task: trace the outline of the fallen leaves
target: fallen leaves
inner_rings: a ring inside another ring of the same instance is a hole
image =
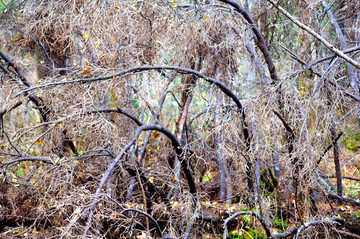
[[[85,42],[88,40],[89,36],[88,34],[84,33],[82,34],[84,41],[85,39]]]

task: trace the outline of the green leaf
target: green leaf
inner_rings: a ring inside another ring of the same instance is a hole
[[[210,176],[204,176],[203,178],[203,182],[206,182],[210,181],[212,177]]]
[[[24,176],[24,172],[23,172],[22,168],[20,168],[16,171],[18,175],[19,176],[21,177]]]
[[[138,102],[135,98],[133,101],[132,99],[132,103],[134,108],[138,108],[139,106]]]

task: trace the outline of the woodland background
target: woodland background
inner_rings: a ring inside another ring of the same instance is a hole
[[[95,1],[91,0],[0,0],[0,168],[0,237],[7,238],[360,238],[360,110],[359,78],[360,74],[360,2],[355,0],[266,0],[208,0],[204,1],[122,0]]]

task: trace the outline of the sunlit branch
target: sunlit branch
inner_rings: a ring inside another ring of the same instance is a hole
[[[289,19],[298,26],[308,32],[321,42],[330,50],[340,57],[347,61],[354,66],[360,69],[360,63],[359,63],[351,58],[335,47],[327,41],[320,35],[316,32],[304,24],[299,21],[295,18],[283,8],[279,5],[277,1],[272,0],[268,0],[271,4],[281,12]]]

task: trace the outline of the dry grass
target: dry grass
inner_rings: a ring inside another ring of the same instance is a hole
[[[13,147],[29,156],[51,159],[54,163],[24,162],[10,165],[7,170],[9,185],[2,184],[0,219],[24,224],[4,227],[0,233],[3,237],[19,236],[31,238],[80,238],[89,225],[88,238],[136,237],[137,232],[146,232],[145,216],[135,212],[121,213],[125,207],[145,210],[144,194],[149,199],[148,212],[157,221],[169,236],[180,237],[191,224],[194,238],[205,234],[214,236],[221,233],[220,223],[214,227],[196,220],[196,216],[226,217],[233,212],[248,207],[247,202],[254,198],[247,188],[245,170],[246,158],[254,165],[258,162],[263,173],[269,167],[272,171],[275,144],[279,151],[281,174],[280,182],[282,205],[277,204],[274,192],[263,186],[254,210],[262,214],[267,222],[273,223],[279,205],[288,215],[288,225],[325,216],[330,210],[323,210],[314,215],[310,206],[311,190],[323,187],[315,163],[331,140],[330,126],[356,105],[338,88],[330,86],[333,102],[328,106],[324,83],[320,84],[319,90],[311,97],[314,88],[319,81],[319,77],[304,73],[292,78],[286,77],[301,67],[283,54],[276,61],[278,71],[283,81],[269,86],[260,83],[260,74],[244,44],[254,36],[245,20],[225,5],[199,3],[193,7],[184,7],[188,2],[177,2],[177,7],[165,1],[26,1],[12,16],[12,21],[1,21],[2,31],[1,41],[7,41],[1,49],[14,57],[33,85],[101,76],[142,65],[172,65],[195,69],[210,77],[217,78],[216,68],[220,73],[219,80],[233,90],[243,104],[252,137],[251,150],[246,154],[240,115],[236,110],[224,107],[221,113],[221,122],[216,126],[214,111],[216,104],[216,87],[200,79],[192,86],[192,76],[178,74],[170,85],[158,122],[172,132],[176,132],[181,109],[175,99],[182,103],[190,88],[194,94],[188,118],[191,119],[201,111],[209,109],[187,126],[187,140],[181,143],[195,153],[186,156],[191,163],[198,189],[197,200],[199,204],[194,207],[185,176],[178,180],[166,161],[174,157],[174,151],[166,137],[152,132],[145,157],[141,166],[136,163],[145,136],[144,132],[122,160],[130,169],[139,168],[148,181],[135,182],[132,198],[126,198],[132,178],[124,163],[115,169],[100,195],[94,195],[100,181],[113,159],[133,137],[137,125],[123,114],[87,112],[119,107],[131,113],[145,124],[151,124],[164,88],[173,71],[152,71],[130,74],[108,80],[40,88],[30,93],[39,97],[50,110],[49,122],[43,122],[38,110],[25,95],[13,97],[27,88],[6,74],[0,97],[0,105],[5,109],[20,100],[24,104],[4,116],[5,129],[13,144],[2,138],[1,151],[17,154]],[[227,183],[233,186],[233,205],[227,205],[219,199],[219,173],[215,156],[220,146],[228,170]],[[285,119],[295,132],[294,150],[290,156],[283,124],[272,110],[287,112]],[[343,62],[338,61],[331,70],[327,78],[346,85],[339,77],[345,74]],[[358,121],[353,114],[335,126],[339,130],[352,131]],[[294,172],[299,165],[298,188],[299,204],[296,210],[292,200],[294,190],[292,183]],[[169,196],[170,206],[166,206],[159,195],[150,191],[149,181]],[[318,168],[326,172],[332,171],[332,154],[328,153]],[[85,221],[94,200],[98,199],[90,223]],[[18,157],[0,153],[0,162],[4,163]],[[303,232],[306,236],[322,237],[314,229]],[[358,165],[358,154],[349,155],[349,163]],[[278,93],[280,89],[285,108],[278,109]],[[234,104],[229,98],[222,94],[221,105]],[[261,225],[250,219],[249,225],[261,232]],[[220,130],[223,142],[217,147],[216,138]],[[315,70],[323,73],[328,66],[320,64]],[[74,142],[78,155],[71,151],[68,143]],[[264,173],[262,183],[271,181],[271,176]],[[241,31],[241,37],[233,32],[234,25]],[[326,202],[320,190],[319,204]],[[292,163],[294,158],[298,158],[297,164]],[[155,224],[150,221],[150,229]],[[281,34],[274,30],[272,34]]]

